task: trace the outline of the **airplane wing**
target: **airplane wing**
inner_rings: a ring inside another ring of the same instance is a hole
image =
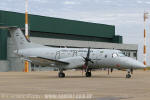
[[[40,57],[28,57],[28,61],[29,61],[35,64],[43,66],[48,66],[55,67],[65,65],[69,65],[69,63],[64,61],[62,61],[51,59]]]
[[[73,56],[75,57],[71,57],[60,59],[59,60],[64,62],[68,62],[70,64],[67,66],[65,66],[67,70],[68,69],[79,68],[83,66],[85,63],[85,59],[83,57],[79,56]]]
[[[84,58],[80,56],[75,56],[77,57],[70,57],[56,60],[52,59],[45,58],[41,57],[28,57],[28,61],[29,61],[35,64],[43,66],[58,67],[59,68],[60,67],[64,67],[62,68],[68,69],[77,68],[83,66],[83,65],[85,62],[84,63]]]

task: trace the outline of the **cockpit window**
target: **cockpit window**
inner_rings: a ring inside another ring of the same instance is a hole
[[[120,57],[124,57],[125,55],[124,56],[123,52],[118,52],[118,56]]]
[[[120,52],[113,53],[112,56],[113,58],[118,57],[124,57],[126,55],[122,54],[124,53],[120,51]]]

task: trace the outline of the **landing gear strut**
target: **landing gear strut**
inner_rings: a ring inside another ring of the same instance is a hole
[[[91,69],[87,69],[87,70],[85,74],[86,77],[91,77]]]
[[[60,78],[64,78],[65,76],[65,72],[64,74],[62,68],[58,74],[59,79]]]
[[[127,75],[126,73],[126,78],[131,78],[131,74],[130,73],[132,72],[128,71]]]

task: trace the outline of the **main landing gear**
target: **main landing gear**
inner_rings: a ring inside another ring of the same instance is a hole
[[[64,78],[65,76],[65,74],[62,69],[61,69],[59,73],[58,74],[59,79],[60,78]]]
[[[126,73],[126,78],[131,78],[131,75],[129,70],[127,74]]]
[[[87,69],[87,70],[85,74],[86,77],[91,77],[91,69]]]

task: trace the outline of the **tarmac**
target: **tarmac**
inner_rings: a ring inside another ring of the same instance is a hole
[[[117,71],[117,70],[112,73],[113,74],[107,75],[107,71],[94,71],[92,72],[92,76],[91,78],[87,78],[84,76],[82,76],[82,71],[65,71],[66,77],[64,78],[58,78],[58,72],[56,71],[40,72],[27,72],[29,73],[21,72],[0,72],[0,100],[150,100],[150,71],[137,70],[133,72],[132,78],[128,79],[124,78],[127,72],[125,71]]]

